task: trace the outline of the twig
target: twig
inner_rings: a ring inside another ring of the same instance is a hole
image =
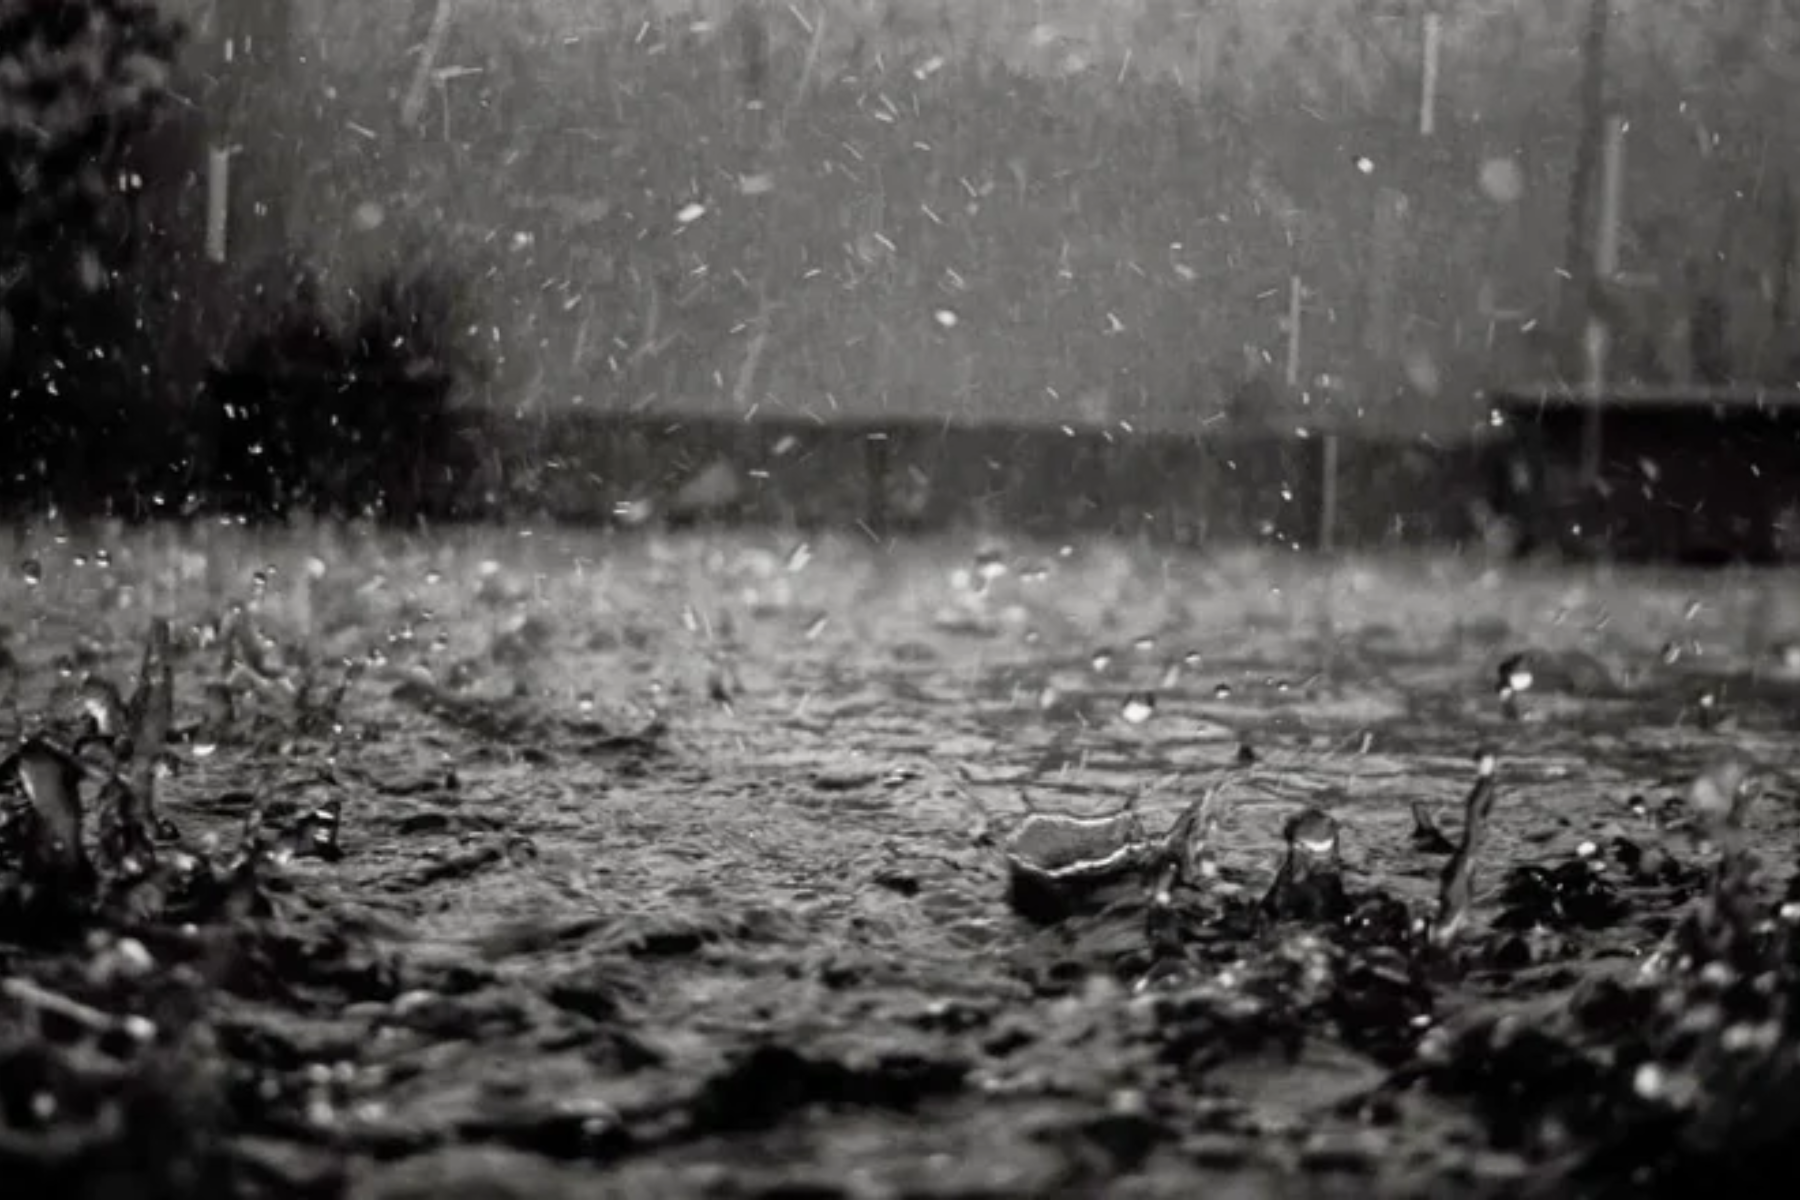
[[[415,127],[423,112],[427,90],[436,62],[446,40],[455,0],[438,0],[411,84],[403,101],[401,112],[402,123],[408,129]]]

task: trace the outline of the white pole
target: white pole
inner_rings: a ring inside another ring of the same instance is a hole
[[[209,262],[224,265],[228,256],[229,177],[231,152],[230,147],[214,145],[208,151],[205,226],[205,253]]]
[[[1431,137],[1435,131],[1435,102],[1438,85],[1441,38],[1441,14],[1435,11],[1429,11],[1424,14],[1423,35],[1423,64],[1420,106],[1420,136]]]
[[[1289,389],[1298,388],[1300,380],[1301,354],[1302,288],[1302,279],[1297,273],[1290,278],[1286,367],[1286,381]]]

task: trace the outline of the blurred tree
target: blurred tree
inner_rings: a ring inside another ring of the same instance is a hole
[[[0,495],[59,493],[78,500],[107,452],[107,434],[120,420],[133,325],[114,288],[134,249],[133,203],[143,181],[122,168],[127,146],[146,130],[167,96],[167,79],[182,30],[147,0],[0,0],[0,386]]]

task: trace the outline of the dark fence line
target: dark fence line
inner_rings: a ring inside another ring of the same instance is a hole
[[[435,433],[437,451],[391,439],[377,448],[381,477],[399,481],[374,511],[398,523],[551,520],[579,525],[629,525],[645,521],[858,529],[887,535],[980,524],[1040,536],[1111,533],[1188,545],[1262,540],[1308,547],[1321,544],[1326,462],[1325,439],[1239,428],[1197,435],[900,420],[823,424],[799,419],[731,420],[702,415],[580,413],[529,421],[463,410]],[[351,478],[345,470],[378,457],[324,445],[290,447],[259,441],[220,408],[199,422],[131,422],[132,434],[87,447],[83,457],[15,463],[16,444],[0,447],[0,466],[10,479],[44,466],[42,487],[12,489],[3,500],[15,513],[53,503],[66,512],[110,513],[133,521],[231,511],[272,519],[300,509],[341,516],[369,510],[368,473]],[[1475,443],[1443,445],[1340,434],[1335,455],[1338,498],[1333,543],[1340,547],[1457,542],[1469,536],[1496,456]],[[307,472],[303,481],[245,475],[249,465],[291,472],[297,463]]]
[[[983,523],[1043,536],[1106,532],[1186,544],[1267,539],[1305,547],[1321,544],[1327,458],[1325,438],[1238,429],[1209,434],[1124,433],[1118,430],[900,420],[822,424],[798,419],[730,420],[707,416],[571,414],[547,423],[519,427],[491,418],[464,418],[462,468],[438,475],[442,487],[429,506],[442,514],[531,511],[572,523],[628,522],[651,514],[668,520],[863,528],[875,535]],[[1492,451],[1477,444],[1441,445],[1339,434],[1335,456],[1337,496],[1333,543],[1339,546],[1457,542],[1474,533],[1473,512],[1487,495]]]

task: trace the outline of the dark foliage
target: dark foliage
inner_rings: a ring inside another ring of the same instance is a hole
[[[142,361],[137,325],[119,285],[135,251],[135,202],[143,182],[125,170],[127,150],[152,124],[167,98],[166,84],[182,30],[146,0],[0,0],[0,499],[81,505],[91,498],[93,479],[127,479],[145,459],[139,401],[144,389],[131,364]]]
[[[459,278],[447,268],[427,264],[393,268],[368,291],[352,293],[349,312],[339,317],[326,306],[317,278],[306,267],[291,264],[282,287],[261,290],[266,312],[245,322],[245,337],[208,375],[206,404],[211,498],[227,509],[261,517],[280,517],[299,510],[334,517],[376,516],[403,522],[443,509],[441,481],[462,476],[459,427],[449,407],[455,381],[485,375],[485,364],[462,337],[469,320]]]

